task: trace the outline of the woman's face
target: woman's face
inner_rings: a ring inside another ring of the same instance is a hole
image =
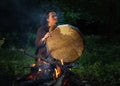
[[[47,18],[48,24],[49,25],[55,25],[57,21],[57,16],[55,12],[51,12],[47,15],[50,17]]]

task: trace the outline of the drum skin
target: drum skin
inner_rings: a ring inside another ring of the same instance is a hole
[[[63,62],[72,62],[74,61],[81,56],[84,48],[83,41],[83,37],[82,39],[81,35],[77,29],[77,28],[71,25],[66,24],[64,25],[60,25],[56,27],[54,31],[52,31],[50,36],[47,40],[46,42],[46,46],[49,53],[52,57],[58,60],[63,60]]]

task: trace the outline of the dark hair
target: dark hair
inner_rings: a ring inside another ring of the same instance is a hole
[[[49,17],[49,13],[52,12],[56,12],[52,10],[48,10],[50,11],[46,11],[41,17],[40,25],[47,25],[47,18]]]

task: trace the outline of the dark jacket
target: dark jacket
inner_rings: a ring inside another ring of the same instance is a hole
[[[46,59],[47,55],[47,50],[44,42],[41,41],[41,40],[44,36],[49,30],[49,28],[46,24],[45,26],[42,26],[38,29],[35,42],[36,50],[35,54],[38,56],[43,57],[45,57]]]

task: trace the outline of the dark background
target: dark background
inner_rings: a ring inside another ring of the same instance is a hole
[[[11,40],[14,39],[17,41],[15,42],[17,45],[18,41],[20,43],[24,42],[26,45],[28,37],[25,35],[29,32],[36,33],[37,30],[40,25],[40,19],[44,13],[45,12],[48,10],[54,10],[57,12],[59,20],[59,24],[65,24],[63,23],[71,24],[79,28],[83,34],[87,34],[104,35],[109,36],[110,38],[113,36],[118,36],[120,31],[119,32],[120,25],[119,20],[120,22],[120,9],[119,0],[77,0],[78,1],[70,0],[60,0],[62,1],[56,0],[47,0],[43,1],[37,0],[1,0],[0,3],[0,26],[1,38],[4,37],[8,39],[7,40],[5,40],[9,42],[14,40]],[[6,37],[6,33],[10,34],[10,36],[14,34],[14,36],[17,36],[10,40],[10,37]],[[20,39],[19,41],[16,39]]]
[[[23,48],[34,54],[35,50],[35,46],[34,43],[37,29],[40,27],[40,20],[45,12],[49,10],[53,10],[57,13],[58,17],[58,24],[70,24],[79,28],[79,29],[82,33],[85,41],[85,48],[83,54],[80,59],[79,59],[75,62],[79,63],[79,64],[78,68],[74,69],[73,68],[73,72],[79,74],[82,80],[87,80],[91,82],[92,86],[115,86],[120,85],[120,78],[119,80],[120,72],[120,58],[119,60],[120,52],[120,1],[118,0],[0,0],[0,48],[0,65],[1,63],[0,71],[1,69],[0,76],[0,82],[6,82],[13,83],[8,81],[13,80],[14,77],[19,74],[23,74],[28,73],[28,70],[22,68],[25,66],[30,64],[34,62],[34,60],[17,51],[11,51],[12,47],[19,48]],[[5,38],[5,40],[2,39]]]

